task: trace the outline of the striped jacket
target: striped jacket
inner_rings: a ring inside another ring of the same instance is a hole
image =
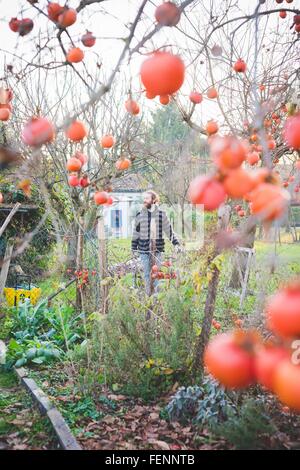
[[[165,212],[156,206],[152,212],[145,208],[137,213],[134,223],[131,248],[135,251],[136,250],[143,253],[148,252],[152,249],[156,251],[163,252],[165,247],[165,243],[163,235],[165,234],[174,245],[179,245],[179,241],[174,233],[171,225]],[[151,237],[151,219],[153,228],[153,221],[154,223],[156,236],[152,241]]]

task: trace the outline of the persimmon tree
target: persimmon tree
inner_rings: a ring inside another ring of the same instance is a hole
[[[258,378],[254,362],[270,352],[256,334],[240,331],[216,339],[207,347],[213,316],[219,276],[217,258],[222,251],[243,243],[260,221],[268,231],[285,217],[291,199],[286,186],[299,187],[299,173],[290,175],[295,179],[282,181],[279,175],[288,157],[299,171],[300,130],[299,103],[294,95],[300,73],[297,65],[300,13],[293,1],[277,6],[281,2],[261,1],[243,7],[238,1],[211,2],[187,0],[180,2],[156,2],[155,6],[148,0],[136,2],[134,14],[125,24],[120,25],[121,37],[97,37],[97,31],[82,29],[96,17],[103,22],[115,14],[102,0],[84,0],[64,4],[35,0],[21,2],[16,18],[7,19],[8,27],[18,38],[14,49],[7,53],[0,96],[0,119],[16,133],[12,138],[22,154],[16,172],[20,187],[28,193],[32,179],[36,179],[58,235],[63,225],[65,231],[75,232],[77,241],[76,270],[83,274],[83,242],[88,216],[99,207],[113,202],[109,194],[114,178],[131,167],[138,167],[139,161],[150,163],[146,127],[139,122],[154,106],[170,106],[170,102],[176,104],[184,123],[200,135],[207,136],[210,156],[210,173],[202,172],[190,183],[188,192],[184,181],[183,196],[194,205],[202,204],[206,212],[218,211],[229,201],[239,202],[238,216],[248,215],[239,233],[229,233],[225,226],[217,231],[211,275],[208,285],[203,326],[196,349],[194,369],[196,375],[205,363],[211,373],[226,386],[236,388],[252,385]],[[272,303],[267,309],[279,322],[271,321],[267,325],[278,337],[282,351],[289,352],[290,340],[299,335],[299,283],[284,288],[277,295],[286,301],[290,328],[287,336],[280,326],[285,306],[278,312]],[[300,366],[278,360],[275,365],[277,379],[273,389],[283,402],[299,411]],[[117,45],[108,50],[113,56],[108,61],[103,47],[96,48],[108,39]],[[66,207],[63,223],[58,223],[54,215],[61,212],[62,204]],[[85,277],[81,276],[78,300],[82,304]],[[271,351],[271,359],[281,357],[278,351]],[[285,379],[289,385],[288,390],[282,386]],[[55,187],[61,188],[58,197]],[[167,152],[160,152],[166,160]]]

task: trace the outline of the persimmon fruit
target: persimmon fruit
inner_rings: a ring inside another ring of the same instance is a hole
[[[101,142],[101,146],[104,148],[110,148],[115,144],[115,140],[113,136],[111,135],[106,135],[102,137]]]
[[[255,359],[255,370],[256,380],[268,390],[273,391],[274,387],[274,377],[276,369],[281,361],[288,357],[288,353],[286,349],[282,347],[276,346],[262,346],[257,352]]]
[[[271,330],[280,336],[285,337],[300,337],[300,282],[291,283],[278,291],[267,301],[266,310],[267,324]]]
[[[207,346],[204,357],[204,362],[206,367],[211,375],[218,380],[221,384],[227,388],[236,389],[246,388],[255,382],[254,356],[251,351],[238,342],[234,333],[224,333],[213,338]]]
[[[233,67],[234,71],[238,73],[245,73],[247,66],[243,59],[239,58],[235,63]]]
[[[76,120],[71,123],[71,124],[66,131],[66,137],[71,140],[75,142],[78,142],[84,139],[87,135],[87,130],[85,126],[81,121]]]
[[[131,161],[129,159],[125,158],[120,158],[116,163],[115,165],[117,170],[120,171],[128,169],[131,165]]]
[[[168,52],[156,51],[148,58],[142,64],[140,71],[141,80],[146,90],[155,95],[170,95],[178,91],[183,84],[185,73],[185,67],[181,58]]]
[[[89,31],[85,31],[87,32],[81,37],[81,41],[85,47],[92,47],[94,46],[96,42],[96,38],[93,34],[93,33]]]
[[[33,147],[37,147],[43,144],[53,141],[55,134],[53,124],[45,118],[39,117],[34,117],[26,123],[23,129],[21,137],[24,143],[28,145]]]
[[[164,26],[172,27],[177,25],[180,19],[181,14],[180,10],[173,2],[167,1],[157,7],[155,11],[155,18],[159,25]]]
[[[82,166],[82,165],[81,161],[77,158],[73,157],[74,158],[70,158],[67,162],[67,164],[66,166],[68,171],[73,172],[81,171],[80,170]]]
[[[292,116],[287,119],[284,126],[284,138],[287,143],[288,146],[293,149],[298,150],[300,149],[300,114],[297,115],[293,116]]]
[[[192,91],[189,96],[190,101],[194,104],[200,104],[202,102],[203,98],[202,94],[198,92],[194,91]]]
[[[290,196],[288,192],[280,187],[270,183],[264,183],[259,185],[251,192],[250,197],[252,212],[255,215],[259,216],[262,220],[267,221],[271,221],[280,218],[284,213],[286,209]]]
[[[65,7],[63,12],[58,16],[58,22],[61,27],[66,28],[72,25],[76,22],[77,18],[77,11],[74,9]]]
[[[109,196],[108,196],[107,192],[103,191],[96,191],[94,195],[94,200],[97,205],[101,205],[106,203]]]
[[[75,47],[75,48],[70,49],[66,57],[67,61],[71,63],[78,63],[82,61],[84,57],[84,53],[79,47]]]
[[[274,390],[276,394],[282,403],[298,413],[300,412],[300,365],[293,364],[290,358],[283,360],[279,363],[274,374]]]
[[[224,202],[226,198],[226,194],[223,185],[212,177],[201,175],[192,180],[190,184],[189,189],[189,198],[192,204],[204,204],[204,211],[212,211],[216,209]]]
[[[209,120],[211,121],[208,121],[205,128],[207,135],[212,135],[217,133],[219,129],[219,127],[217,123],[213,120]]]

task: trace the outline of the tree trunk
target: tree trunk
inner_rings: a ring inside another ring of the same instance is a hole
[[[209,340],[211,329],[217,294],[220,272],[216,264],[214,264],[211,271],[211,277],[208,284],[207,293],[204,311],[204,317],[201,331],[195,350],[193,366],[193,374],[202,373],[203,367],[204,352]],[[230,219],[231,209],[229,205],[224,205],[219,208],[218,215],[218,231],[225,230],[228,226]],[[219,253],[217,246],[215,248],[212,262]]]
[[[207,344],[208,344],[211,328],[214,311],[218,285],[220,272],[216,266],[213,268],[211,280],[209,281],[206,299],[204,313],[204,317],[201,331],[198,342],[196,346],[193,369],[194,373],[201,372],[203,371],[203,366],[204,352]]]

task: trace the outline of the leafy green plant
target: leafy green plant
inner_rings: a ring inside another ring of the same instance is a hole
[[[63,305],[61,306],[56,306],[52,308],[45,311],[45,315],[49,323],[52,328],[48,332],[46,336],[54,340],[56,344],[62,347],[66,346],[67,349],[77,341],[83,338],[84,333],[83,322],[84,317],[84,313],[74,315],[74,309],[69,305]]]
[[[166,411],[170,420],[176,420],[185,423],[191,422],[200,425],[208,425],[212,426],[223,421],[227,418],[229,412],[233,415],[236,411],[236,407],[233,395],[231,396],[225,392],[223,388],[211,379],[205,378],[200,386],[181,387],[171,399],[169,403],[166,407]]]
[[[214,433],[217,435],[226,439],[238,449],[245,449],[264,448],[263,437],[273,434],[275,431],[274,425],[270,421],[270,419],[265,410],[263,401],[256,399],[249,399],[242,404],[237,413],[229,414],[228,419],[223,423],[219,424],[214,427]]]
[[[7,356],[7,367],[14,365],[17,367],[21,367],[26,364],[32,362],[30,363],[38,364],[49,363],[53,360],[59,359],[63,355],[63,351],[58,348],[57,346],[52,343],[47,341],[31,340],[26,340],[22,343],[20,343],[16,340],[12,339],[8,345]]]
[[[76,342],[82,341],[84,333],[83,318],[83,314],[75,316],[73,308],[65,305],[48,308],[47,301],[43,301],[34,306],[27,301],[17,307],[13,308],[7,318],[6,331],[9,326],[11,329],[9,336],[11,338],[8,346],[7,357],[7,366],[10,367],[14,364],[19,367],[28,363],[33,363],[38,364],[47,363],[63,357],[65,349],[69,352]]]
[[[62,412],[64,416],[70,425],[74,425],[83,418],[90,418],[94,420],[99,420],[104,415],[99,411],[97,409],[95,403],[91,397],[84,397],[77,401],[71,401],[64,403],[64,408],[63,406]]]

